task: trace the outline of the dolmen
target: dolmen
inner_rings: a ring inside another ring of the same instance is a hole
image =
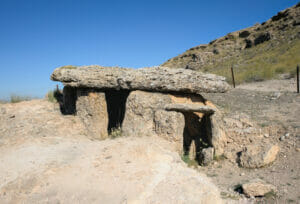
[[[223,126],[222,115],[215,105],[202,96],[206,93],[223,93],[229,90],[229,86],[226,82],[224,77],[199,72],[186,69],[173,69],[159,66],[155,67],[136,69],[113,67],[105,67],[94,65],[90,66],[65,66],[55,69],[51,76],[51,80],[62,82],[64,86],[63,93],[63,107],[62,109],[65,114],[74,114],[80,118],[85,126],[88,138],[97,139],[106,139],[116,131],[121,132],[122,136],[157,136],[162,137],[177,144],[183,150],[184,154],[189,154],[191,143],[194,141],[197,159],[201,160],[202,155],[201,152],[208,148],[213,150],[213,155],[218,156],[222,155],[226,141],[226,135]]]

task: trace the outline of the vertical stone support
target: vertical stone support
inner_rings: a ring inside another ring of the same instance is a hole
[[[88,137],[94,139],[104,139],[108,137],[108,130],[107,132],[108,124],[108,120],[107,105],[105,97],[105,93],[103,92],[96,91],[92,89],[77,89],[76,113],[78,117],[80,117],[86,128],[87,134]]]

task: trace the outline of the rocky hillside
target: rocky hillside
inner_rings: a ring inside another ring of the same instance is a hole
[[[180,55],[169,60],[162,65],[164,66],[197,70],[218,74],[226,77],[230,79],[230,68],[233,64],[237,82],[250,81],[255,81],[272,78],[280,74],[287,73],[290,75],[295,75],[295,65],[300,63],[300,2],[296,5],[280,12],[267,21],[242,30],[237,31],[230,33],[223,37],[212,41],[208,44],[203,44],[192,48]]]

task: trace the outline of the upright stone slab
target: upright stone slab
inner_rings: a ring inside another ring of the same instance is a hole
[[[126,107],[126,111],[124,121],[122,126],[122,130],[124,135],[133,136],[151,136],[156,135],[164,138],[170,141],[177,142],[181,144],[183,136],[184,122],[184,118],[181,113],[173,112],[169,112],[164,110],[164,106],[169,103],[171,103],[171,96],[167,94],[149,92],[139,91],[134,91],[129,94],[127,100]]]
[[[87,136],[93,139],[104,139],[108,137],[108,131],[107,133],[108,123],[108,118],[106,101],[105,97],[105,93],[93,90],[94,89],[85,89],[79,88],[77,91],[76,114],[80,117],[86,128]]]

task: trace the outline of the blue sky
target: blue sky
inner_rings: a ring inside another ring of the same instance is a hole
[[[194,46],[207,43],[230,32],[251,26],[258,22],[263,22],[282,10],[296,4],[298,0],[212,0],[208,1],[192,0],[92,0],[0,0],[0,99],[7,99],[11,94],[28,95],[35,97],[43,97],[49,90],[54,88],[57,83],[51,82],[49,78],[54,68],[65,65],[84,65],[97,64],[105,66],[141,67],[158,65]]]

